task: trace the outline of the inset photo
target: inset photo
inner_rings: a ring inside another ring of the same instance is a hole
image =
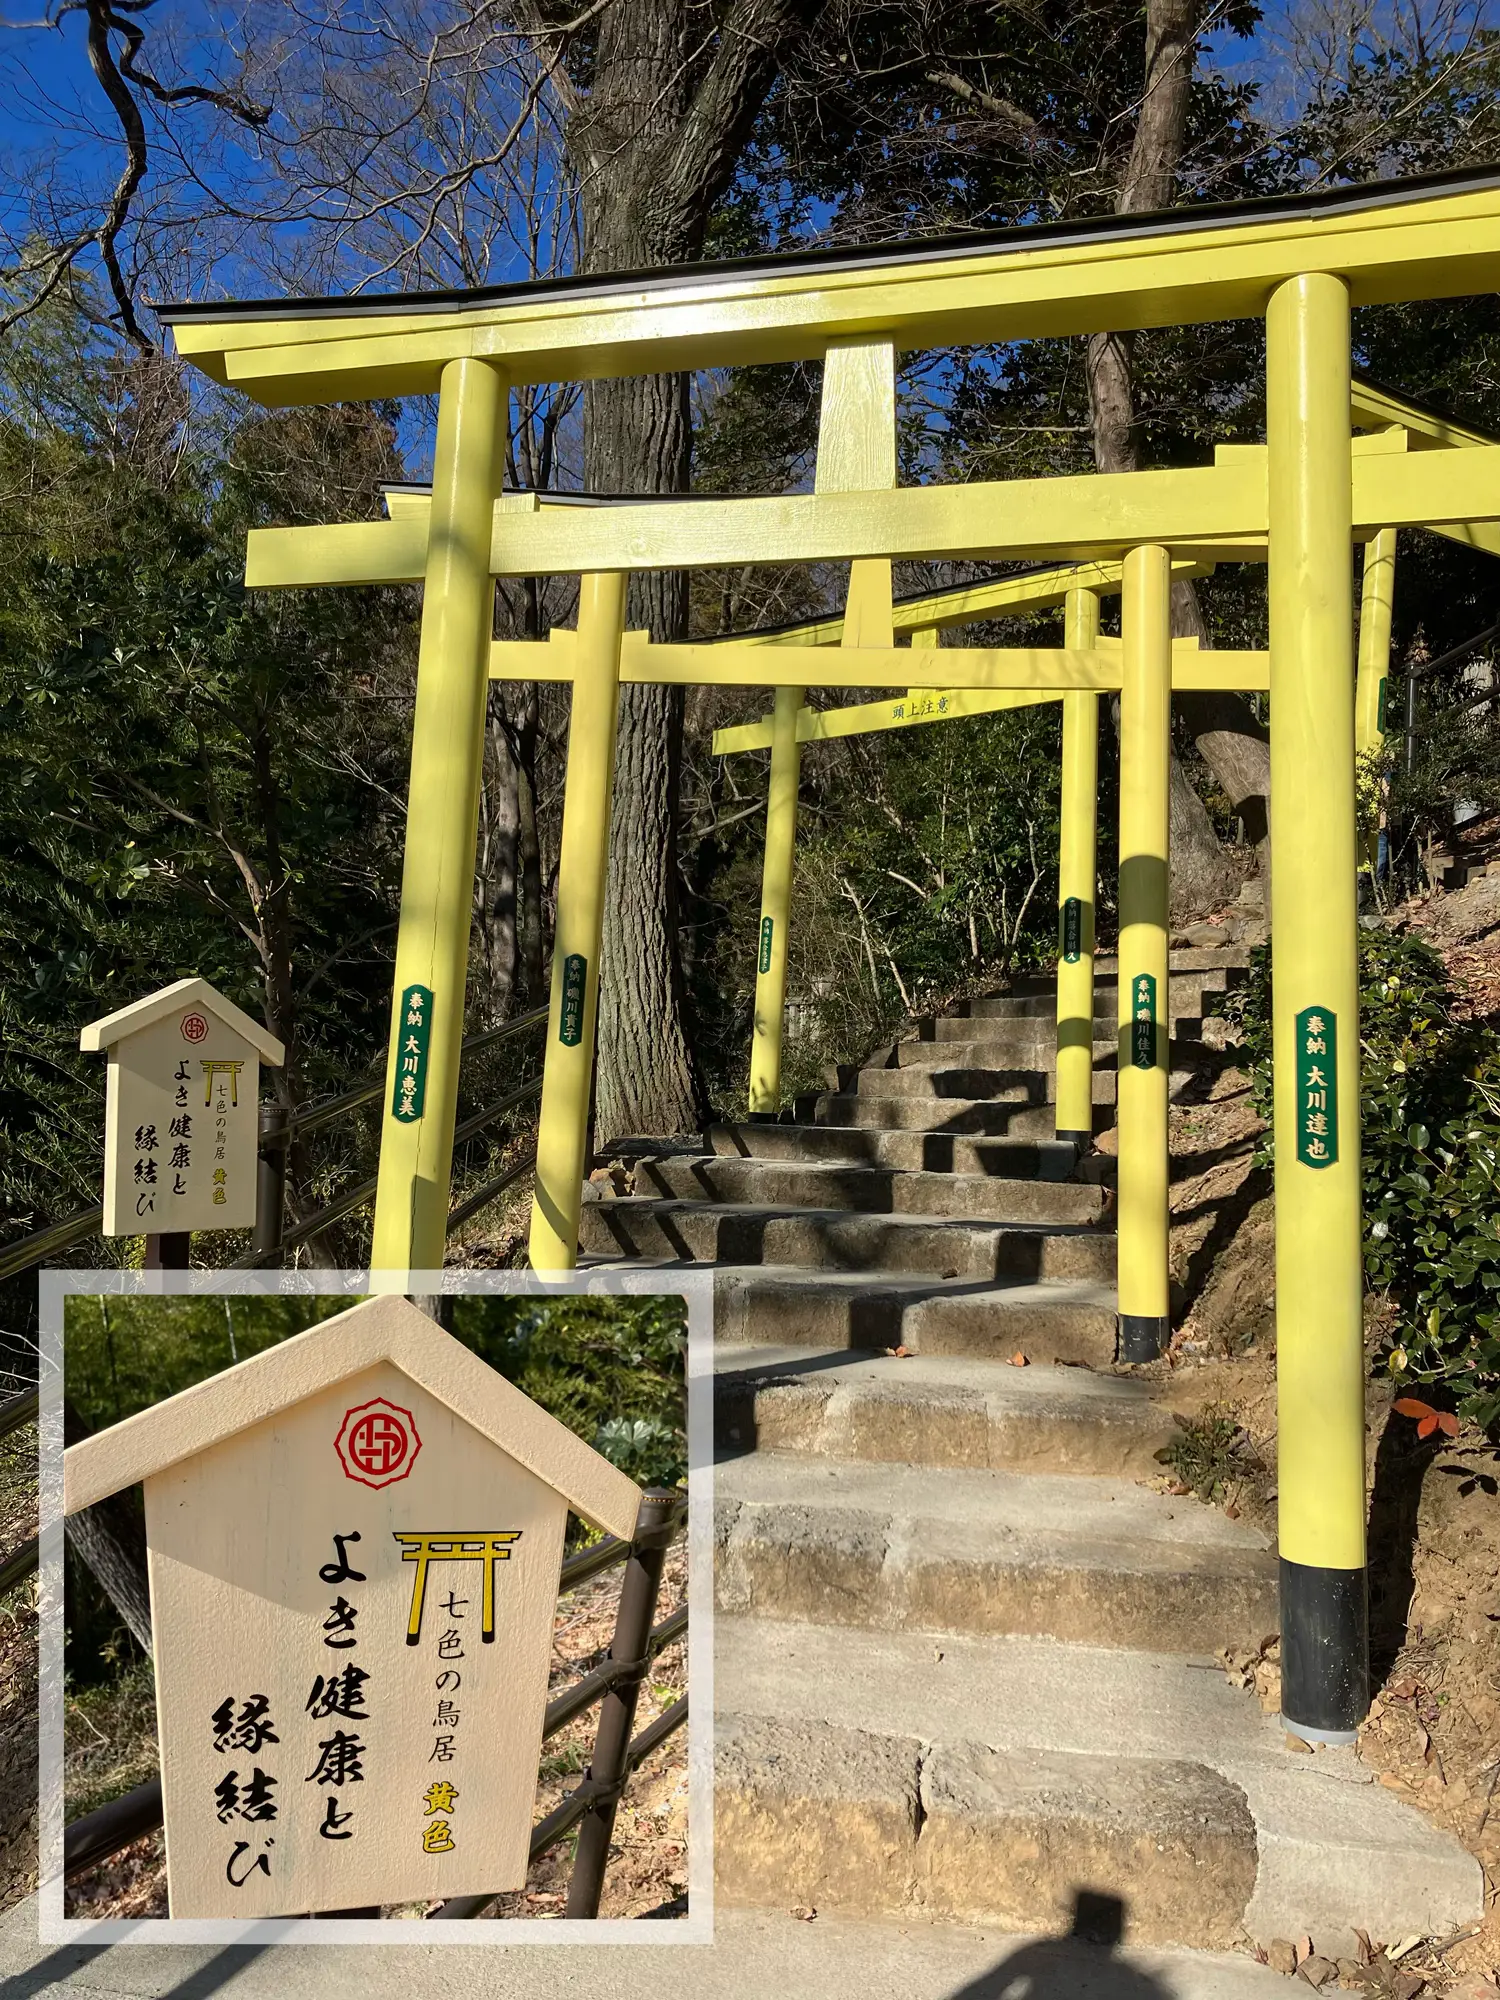
[[[708,1531],[690,1469],[689,1350],[710,1345],[707,1282],[693,1276],[667,1294],[598,1273],[567,1288],[509,1274],[433,1273],[431,1293],[361,1295],[357,1273],[342,1290],[271,1290],[285,1279],[170,1277],[93,1273],[53,1277],[44,1300],[42,1422],[42,1925],[54,1937],[323,1940],[435,1941],[474,1920],[504,1925],[504,1938],[619,1931],[644,1918],[653,1942],[707,1938],[709,1750],[689,1721],[690,1662],[708,1664],[708,1568],[691,1553]],[[48,1812],[62,1828],[61,1852],[48,1855]]]

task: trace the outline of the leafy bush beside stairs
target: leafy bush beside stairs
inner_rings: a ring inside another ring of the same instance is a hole
[[[1500,1034],[1492,1024],[1458,1022],[1443,960],[1421,940],[1382,929],[1361,931],[1361,1086],[1365,1263],[1369,1286],[1389,1307],[1381,1337],[1381,1356],[1397,1385],[1416,1385],[1487,1430],[1500,1429]],[[1226,1001],[1225,1012],[1243,1031],[1257,1109],[1269,1120],[1271,1101],[1271,973],[1268,949],[1253,952],[1250,978]],[[1269,1129],[1261,1156],[1272,1155]]]

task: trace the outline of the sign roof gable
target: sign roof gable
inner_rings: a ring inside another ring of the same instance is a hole
[[[231,1028],[254,1047],[262,1060],[273,1066],[281,1066],[285,1053],[283,1044],[266,1029],[200,977],[186,977],[83,1027],[78,1046],[87,1052],[106,1049],[188,1005],[196,1004]]]
[[[556,1492],[587,1522],[625,1539],[633,1535],[641,1494],[634,1482],[404,1297],[371,1298],[70,1448],[65,1455],[64,1512],[71,1514],[204,1451],[351,1376],[388,1361]]]

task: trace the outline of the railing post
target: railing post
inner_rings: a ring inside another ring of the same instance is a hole
[[[1170,555],[1162,546],[1131,549],[1125,559],[1122,594],[1117,1092],[1118,1156],[1118,1279],[1119,1359],[1132,1364],[1151,1360],[1164,1350],[1169,1332],[1168,1237],[1168,1092],[1170,1063],[1169,944],[1169,781],[1172,648],[1170,621]]]
[[[490,563],[494,505],[504,460],[508,390],[503,375],[488,361],[467,358],[448,362],[442,370],[411,755],[408,810],[372,1257],[372,1269],[400,1274],[441,1267],[444,1255],[463,1026],[494,595]]]
[[[285,1106],[273,1102],[260,1105],[258,1125],[257,1200],[252,1246],[256,1252],[267,1253],[280,1250],[283,1242],[288,1151],[290,1143],[290,1123]]]
[[[1286,281],[1270,297],[1267,324],[1272,910],[1279,1529],[1283,1722],[1290,1732],[1314,1742],[1351,1743],[1368,1706],[1364,1385],[1356,854],[1355,845],[1349,290],[1342,278],[1319,272]]]
[[[532,1268],[539,1272],[568,1271],[576,1267],[595,1052],[600,947],[607,880],[613,779],[618,721],[620,647],[623,634],[627,578],[623,573],[585,575],[581,582],[560,850],[551,993],[529,1245]]]
[[[776,689],[769,778],[760,923],[757,936],[757,966],[748,1104],[751,1119],[773,1119],[779,1114],[791,898],[793,880],[801,753],[797,738],[797,720],[805,692],[800,687]]]
[[[597,1916],[616,1812],[627,1773],[626,1766],[641,1682],[649,1669],[648,1648],[667,1549],[672,1541],[680,1494],[652,1489],[643,1495],[630,1557],[626,1563],[609,1660],[628,1664],[630,1669],[603,1698],[588,1780],[597,1793],[594,1804],[580,1824],[565,1912],[569,1918]]]
[[[1094,955],[1097,882],[1097,830],[1098,695],[1085,690],[1070,690],[1062,696],[1062,746],[1060,811],[1059,914],[1056,1009],[1056,1137],[1087,1151],[1093,1138]],[[1095,591],[1080,588],[1067,593],[1065,643],[1069,649],[1093,651],[1098,635],[1100,603]]]

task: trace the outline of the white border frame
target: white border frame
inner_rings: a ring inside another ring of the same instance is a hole
[[[411,1919],[89,1919],[64,1916],[63,1835],[64,1616],[63,1593],[63,1332],[66,1301],[71,1295],[366,1295],[390,1289],[389,1275],[347,1270],[240,1272],[221,1270],[174,1272],[48,1270],[40,1273],[39,1538],[39,1938],[43,1944],[322,1945],[458,1945],[493,1948],[511,1945],[706,1945],[713,1940],[713,1586],[712,1479],[713,1283],[708,1271],[607,1268],[539,1278],[535,1273],[454,1269],[404,1274],[403,1292],[409,1294],[681,1295],[687,1307],[686,1385],[688,1461],[688,1679],[691,1703],[688,1721],[688,1916],[684,1919]]]

